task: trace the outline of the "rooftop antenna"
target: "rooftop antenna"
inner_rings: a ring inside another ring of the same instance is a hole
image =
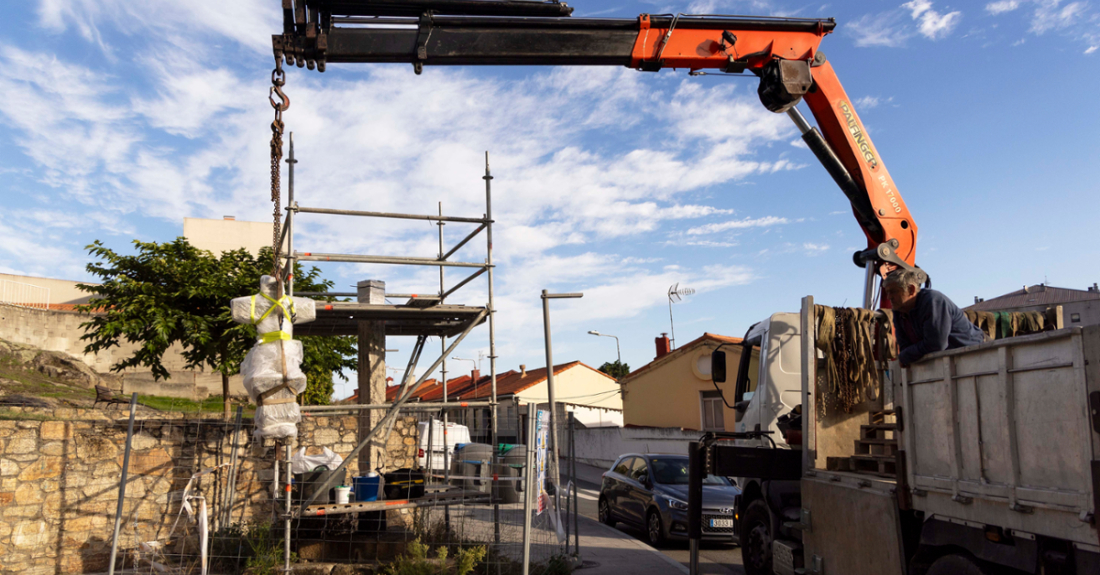
[[[668,296],[669,305],[671,333],[671,348],[675,350],[675,339],[674,324],[672,308],[672,303],[682,301],[683,296],[693,295],[696,290],[692,288],[686,287],[681,288],[678,282],[669,287],[667,294]]]

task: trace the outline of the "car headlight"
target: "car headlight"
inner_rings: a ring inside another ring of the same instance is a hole
[[[665,496],[670,508],[677,510],[688,510],[688,504],[680,500],[670,497]]]

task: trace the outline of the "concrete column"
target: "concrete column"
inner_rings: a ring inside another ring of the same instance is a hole
[[[385,343],[384,323],[376,321],[358,321],[358,398],[360,404],[385,404],[386,394]],[[377,280],[364,280],[357,283],[357,301],[361,304],[385,304],[385,282]],[[383,461],[383,447],[387,438],[382,437],[374,439],[369,447],[359,452],[359,469],[361,474],[365,474],[381,465]],[[375,410],[365,410],[360,413],[358,432],[360,442],[381,420],[384,412]]]

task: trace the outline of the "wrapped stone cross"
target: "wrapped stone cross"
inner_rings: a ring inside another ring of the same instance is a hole
[[[248,323],[256,325],[258,336],[257,343],[247,354],[241,366],[244,386],[253,402],[258,406],[255,416],[255,434],[259,437],[287,438],[296,436],[300,413],[296,398],[306,388],[306,378],[301,369],[303,354],[303,343],[292,338],[294,324],[312,322],[316,317],[315,303],[312,299],[284,296],[278,298],[278,282],[273,276],[261,276],[260,293],[249,297],[234,298],[231,302],[232,319],[238,323]]]

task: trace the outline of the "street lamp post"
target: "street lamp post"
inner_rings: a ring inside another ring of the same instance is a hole
[[[560,481],[557,436],[554,373],[549,312],[549,299],[556,299],[579,298],[583,297],[583,293],[573,293],[551,294],[544,289],[541,294],[543,310],[545,350],[547,368],[547,380],[550,421],[550,446],[553,464],[551,475],[554,487],[555,499],[555,509],[560,509],[559,485]]]
[[[595,330],[591,330],[587,332],[589,334],[597,336],[611,337],[616,340],[617,358],[619,364],[621,365],[621,353],[619,343],[619,338],[616,336],[608,334],[603,334]]]

